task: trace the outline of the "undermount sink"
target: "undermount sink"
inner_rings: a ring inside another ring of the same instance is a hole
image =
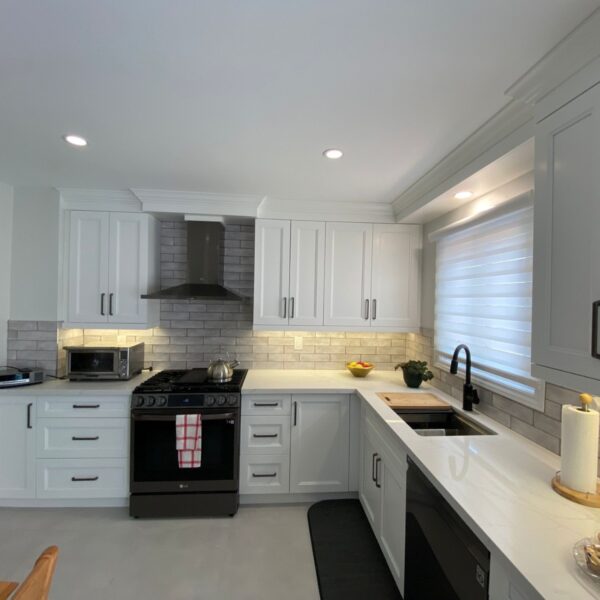
[[[483,435],[494,435],[497,433],[449,407],[449,410],[423,411],[417,412],[413,410],[394,409],[394,412],[400,416],[409,426],[419,434],[425,436],[460,436]]]

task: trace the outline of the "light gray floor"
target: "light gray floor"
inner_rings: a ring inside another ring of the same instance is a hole
[[[307,506],[242,507],[236,517],[223,519],[135,520],[128,517],[125,509],[0,509],[0,579],[21,580],[28,572],[38,554],[48,545],[55,544],[61,549],[51,595],[52,600],[127,600],[131,599],[204,600],[318,600],[319,596],[306,517]]]

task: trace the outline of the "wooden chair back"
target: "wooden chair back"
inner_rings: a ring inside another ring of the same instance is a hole
[[[10,600],[47,600],[55,569],[58,555],[58,547],[52,546],[44,550],[37,560],[31,572],[16,590]]]

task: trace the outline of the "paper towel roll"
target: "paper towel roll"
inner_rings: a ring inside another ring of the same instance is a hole
[[[561,453],[561,483],[574,490],[582,492],[596,493],[597,487],[598,441],[600,413],[594,410],[584,411],[577,407],[565,404],[562,408]]]

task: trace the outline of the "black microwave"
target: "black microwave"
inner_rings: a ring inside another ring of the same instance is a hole
[[[65,346],[67,357],[67,377],[71,380],[127,380],[141,372],[144,366],[144,342],[121,346]]]

